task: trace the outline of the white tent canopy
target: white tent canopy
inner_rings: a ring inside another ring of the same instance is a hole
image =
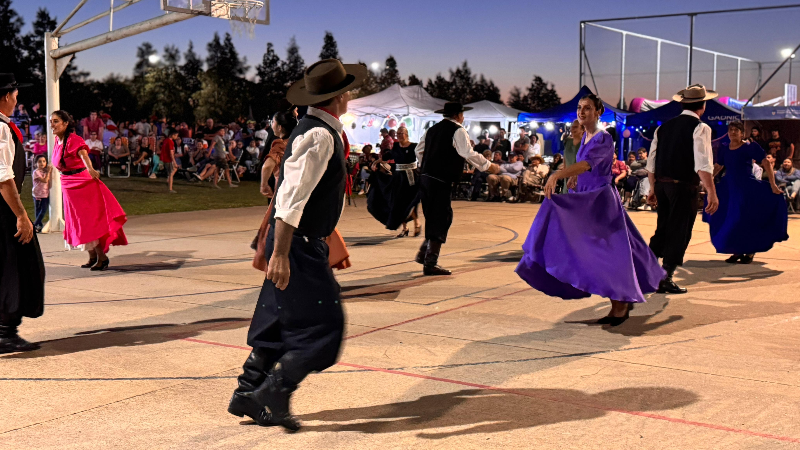
[[[474,108],[464,113],[465,120],[464,124],[472,138],[476,138],[483,130],[479,123],[482,122],[496,122],[500,124],[500,127],[506,129],[508,133],[506,138],[515,139],[518,134],[517,119],[519,113],[524,112],[504,105],[486,100],[483,100],[465,105]]]
[[[401,122],[405,122],[409,132],[409,138],[416,143],[424,131],[425,127],[432,121],[436,122],[441,120],[441,115],[433,112],[444,107],[445,101],[433,97],[419,85],[403,87],[396,84],[384,90],[375,94],[353,100],[348,103],[348,112],[349,118],[342,117],[346,125],[345,129],[352,144],[362,145],[368,143],[374,144],[380,141],[379,132],[380,128],[397,128]]]

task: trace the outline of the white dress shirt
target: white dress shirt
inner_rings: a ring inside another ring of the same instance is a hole
[[[459,155],[465,159],[470,164],[480,171],[484,172],[488,170],[492,163],[480,154],[473,150],[467,130],[460,124],[452,119],[446,118],[459,126],[453,138],[453,144]],[[426,131],[421,138],[415,150],[418,161],[422,161],[422,158],[425,147]]]
[[[0,182],[4,182],[9,180],[14,179],[15,175],[13,169],[13,164],[16,148],[11,134],[12,132],[8,124],[10,120],[8,117],[1,113],[0,114]]]
[[[713,174],[713,150],[711,146],[711,128],[706,124],[702,122],[696,126],[693,134],[694,168],[696,172],[702,171]],[[658,143],[658,132],[660,127],[656,129],[647,160],[646,170],[651,173],[655,173],[657,145]],[[684,110],[680,115],[689,115],[699,119],[699,116],[693,111]]]
[[[103,148],[103,142],[97,139],[90,139],[92,138],[85,140],[86,145],[91,149],[93,150],[97,150],[98,152],[102,152]]]
[[[305,207],[313,191],[326,171],[328,163],[334,153],[334,139],[326,128],[320,126],[312,128],[305,133],[296,137],[293,142],[291,156],[285,160],[282,170],[283,180],[275,196],[275,217],[296,228],[298,227]],[[309,106],[307,114],[321,119],[340,135],[343,130],[343,124],[337,119],[326,112]]]
[[[535,156],[540,155],[541,153],[541,147],[539,143],[538,142],[530,145],[525,155],[525,160],[528,161]]]

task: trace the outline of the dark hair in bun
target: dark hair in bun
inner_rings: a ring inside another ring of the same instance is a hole
[[[592,93],[584,96],[579,100],[589,100],[593,104],[595,108],[601,116],[605,111],[604,104],[600,97]]]

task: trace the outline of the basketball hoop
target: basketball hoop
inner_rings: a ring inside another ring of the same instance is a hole
[[[241,34],[246,33],[249,38],[254,38],[255,32],[255,26],[258,22],[258,17],[261,10],[264,6],[263,0],[210,0],[210,16],[229,20],[233,31],[237,34]]]

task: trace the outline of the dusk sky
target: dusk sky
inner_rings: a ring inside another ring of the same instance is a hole
[[[334,2],[319,0],[271,1],[271,26],[257,26],[254,39],[234,35],[236,47],[252,68],[261,60],[267,42],[273,42],[282,58],[289,39],[294,35],[307,64],[317,60],[325,30],[333,31],[344,62],[382,62],[390,53],[397,59],[402,77],[413,73],[424,80],[468,60],[475,73],[483,73],[500,87],[504,100],[512,86],[527,87],[534,73],[553,83],[563,99],[572,97],[578,89],[578,30],[580,20],[789,4],[793,1],[734,0],[724,1],[696,0],[591,2],[582,0],[556,2],[495,0],[491,1],[464,0],[457,2],[407,0],[403,2],[347,1]],[[800,44],[800,8],[779,11],[702,16],[697,19],[695,45],[764,62],[764,77],[768,76],[780,59],[780,49]],[[184,51],[191,39],[202,57],[214,32],[231,32],[229,21],[199,17],[78,54],[76,62],[80,69],[89,71],[94,79],[113,73],[131,76],[137,46],[147,40],[160,50],[172,43]],[[619,99],[620,36],[593,28],[587,34],[587,49],[600,95],[613,104]],[[626,100],[639,96],[655,98],[655,43],[628,38]],[[604,25],[688,43],[689,18],[612,22]],[[661,98],[683,88],[686,76],[686,50],[663,48]],[[13,7],[24,17],[27,31],[38,7],[45,7],[61,21],[79,0],[14,0]],[[114,15],[115,29],[161,14],[160,0],[144,0]],[[717,86],[722,95],[735,96],[736,61],[719,59]],[[77,41],[108,30],[107,18],[64,37],[61,44]],[[696,54],[695,81],[711,85],[712,57]],[[756,85],[756,65],[744,63],[742,69],[740,97],[747,98]],[[70,23],[73,24],[109,8],[109,0],[91,0]],[[781,95],[789,74],[785,69],[765,91],[763,99]]]

